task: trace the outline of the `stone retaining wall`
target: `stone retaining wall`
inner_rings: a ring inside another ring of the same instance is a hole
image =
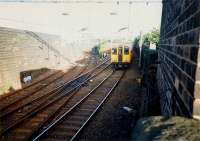
[[[163,7],[161,29],[161,36],[159,50],[159,58],[160,62],[157,73],[157,78],[159,91],[161,99],[161,109],[163,115],[181,115],[191,117],[200,117],[200,64],[198,63],[200,60],[199,50],[200,24],[200,4],[199,0],[167,0],[163,2]]]
[[[57,36],[41,34],[44,37],[50,39],[46,42],[38,40],[35,36],[30,35],[31,32],[0,27],[0,94],[4,92],[8,92],[7,89],[16,89],[21,88],[20,73],[28,71],[36,71],[40,72],[41,70],[48,69],[52,70],[56,69],[65,68],[71,66],[71,61],[67,59],[70,52],[67,52],[67,48],[63,49],[61,46],[60,38]],[[36,36],[42,40],[43,39],[39,37],[40,33],[37,34],[33,33]],[[61,54],[66,54],[62,56]]]

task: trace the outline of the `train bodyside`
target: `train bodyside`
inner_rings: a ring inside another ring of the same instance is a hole
[[[111,63],[115,68],[119,68],[119,67],[123,68],[124,67],[128,67],[131,63],[133,57],[132,50],[130,47],[126,46],[118,46],[120,47],[115,47],[111,48]]]

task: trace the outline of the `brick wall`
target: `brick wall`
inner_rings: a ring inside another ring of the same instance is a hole
[[[31,32],[0,27],[0,93],[2,93],[8,89],[12,87],[12,88],[17,89],[21,87],[20,74],[21,72],[33,70],[38,71],[43,68],[47,68],[51,70],[54,69],[60,69],[61,67],[66,68],[70,66],[70,60],[67,59],[67,55],[62,55],[68,53],[66,48],[61,48],[60,42],[60,38],[57,36],[53,36],[42,34],[38,33],[36,34]],[[47,41],[43,40],[42,42],[41,37],[46,37]]]
[[[199,101],[200,95],[200,54],[199,50],[200,24],[200,0],[167,0],[164,2],[163,0],[163,8],[161,26],[161,36],[159,50],[159,59],[161,62],[158,67],[157,75],[158,85],[161,101],[160,99],[161,104],[162,114],[167,115],[180,115],[199,118],[200,114],[200,105]]]

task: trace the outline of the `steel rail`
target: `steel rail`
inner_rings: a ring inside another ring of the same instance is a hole
[[[49,92],[45,93],[45,94],[32,99],[31,101],[28,101],[21,105],[17,106],[13,109],[9,111],[4,112],[6,113],[0,114],[0,119],[1,119],[14,112],[26,106],[27,105],[28,105],[34,102],[38,102],[37,101],[47,97],[47,95],[49,99],[50,98],[62,91],[63,91],[64,87],[70,86],[71,83],[74,83],[72,82],[68,82],[70,83],[65,84],[65,86],[59,89],[53,90]],[[76,78],[79,79],[81,78]]]
[[[63,109],[63,106],[67,104],[72,97],[78,92],[76,91],[75,91],[72,93],[71,94],[65,102],[61,105],[59,109],[58,109],[54,112],[45,120],[41,123],[39,125],[37,129],[33,129],[35,130],[31,133],[32,134],[25,139],[26,140],[30,140],[34,137],[32,136],[36,134],[39,132],[40,128],[41,128],[46,124],[47,124],[48,121],[53,118],[56,119],[60,118],[59,117],[59,114],[56,118],[55,116],[57,116],[55,114],[59,112],[62,107]],[[111,65],[110,64],[108,65],[102,70],[97,73],[88,79],[89,81],[92,77],[93,78],[101,73],[107,68]]]
[[[0,108],[0,112],[2,113],[2,111],[3,111],[10,106],[15,104],[23,99],[23,100],[30,97],[31,96],[35,94],[41,90],[45,88],[49,85],[61,78],[67,73],[65,73],[60,76],[51,81],[45,86],[39,88],[34,91],[30,92],[31,93],[26,94],[23,96],[11,102],[7,105],[5,105],[5,106]],[[6,115],[10,113],[8,112],[4,113],[6,114],[0,114],[0,118],[1,118]],[[23,91],[24,91],[24,89],[20,90]],[[46,81],[48,79],[47,77]],[[10,98],[12,96],[11,94]],[[18,93],[13,93],[16,94]],[[38,83],[40,83],[39,81]],[[26,92],[26,89],[25,90]]]
[[[70,141],[74,141],[76,139],[83,129],[89,122],[92,118],[93,116],[94,118],[94,116],[100,108],[102,105],[114,90],[118,85],[123,77],[125,73],[124,71],[123,73],[119,79],[120,80],[116,80],[118,81],[116,82],[108,93],[98,106],[93,112],[90,116],[83,124],[81,127],[71,139]]]
[[[24,87],[24,88],[16,90],[12,92],[7,93],[3,96],[0,96],[0,101],[4,100],[4,99],[9,97],[12,96],[14,95],[12,94],[16,94],[27,89],[28,88],[33,86],[51,77],[57,74],[59,72],[54,72],[54,73],[37,81],[29,85]],[[7,106],[2,108],[1,106],[0,109],[1,110],[2,110],[9,106],[10,104],[8,105]],[[36,93],[34,92],[30,93],[32,94]],[[12,104],[13,103],[17,101],[15,101],[11,103]],[[108,59],[109,60],[104,60],[106,61],[110,60]],[[74,69],[76,67],[75,65]],[[24,98],[23,96],[22,98]]]
[[[65,87],[65,86],[70,84],[74,81],[84,76],[85,75],[86,75],[93,72],[95,70],[107,62],[109,60],[107,60],[105,61],[90,71],[87,72],[77,77],[76,77],[73,79],[61,85],[60,85],[54,89],[41,96],[36,98],[31,101],[24,103],[26,104],[21,105],[10,111],[6,112],[2,114],[0,114],[0,118],[2,118],[15,111],[33,102],[37,101],[37,100],[45,97],[51,94],[56,93],[58,93],[63,90],[60,90]],[[9,107],[11,105],[9,105],[5,107],[0,110],[0,111],[5,110],[5,108]],[[21,101],[21,98],[15,102],[11,103],[13,104],[19,101],[20,99]],[[34,94],[33,92],[32,94]],[[30,94],[29,96],[31,96]]]
[[[55,72],[50,75],[41,79],[41,80],[36,81],[31,84],[26,86],[21,89],[16,90],[12,92],[7,93],[3,96],[0,97],[0,101],[4,100],[4,99],[9,97],[12,96],[13,96],[13,94],[19,93],[19,92],[24,90],[39,83],[42,81],[46,80],[47,79],[52,76],[53,76],[59,72]]]
[[[79,106],[79,104],[80,104],[86,99],[101,86],[113,73],[113,72],[111,73],[102,81],[94,88],[85,96],[80,100],[72,107],[66,112],[62,115],[55,121],[51,124],[43,131],[37,136],[31,141],[36,141],[46,134],[50,129],[51,129],[57,124],[65,117]]]
[[[57,97],[53,100],[48,103],[45,103],[44,101],[44,106],[42,103],[41,106],[36,107],[31,111],[21,118],[19,119],[21,120],[19,120],[6,128],[2,130],[1,129],[0,135],[4,134],[14,127],[16,126],[31,116],[35,114],[44,109],[51,104],[57,101],[67,94],[68,94],[79,88],[89,80],[93,77],[95,77],[98,73],[94,75],[90,77],[89,77],[83,82],[77,85],[73,88]],[[86,72],[86,73],[81,75],[81,76],[75,78],[66,84],[72,83],[75,80],[82,77],[83,76],[87,74],[91,73],[98,68],[107,62],[109,60],[106,60],[106,61],[96,67],[90,71]],[[106,68],[110,65],[111,64],[109,64]],[[62,88],[61,92],[63,90]]]

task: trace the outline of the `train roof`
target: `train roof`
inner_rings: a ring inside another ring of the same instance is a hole
[[[116,45],[118,46],[113,46],[110,48],[116,48],[121,47],[125,47],[132,48],[130,46],[126,45]]]

